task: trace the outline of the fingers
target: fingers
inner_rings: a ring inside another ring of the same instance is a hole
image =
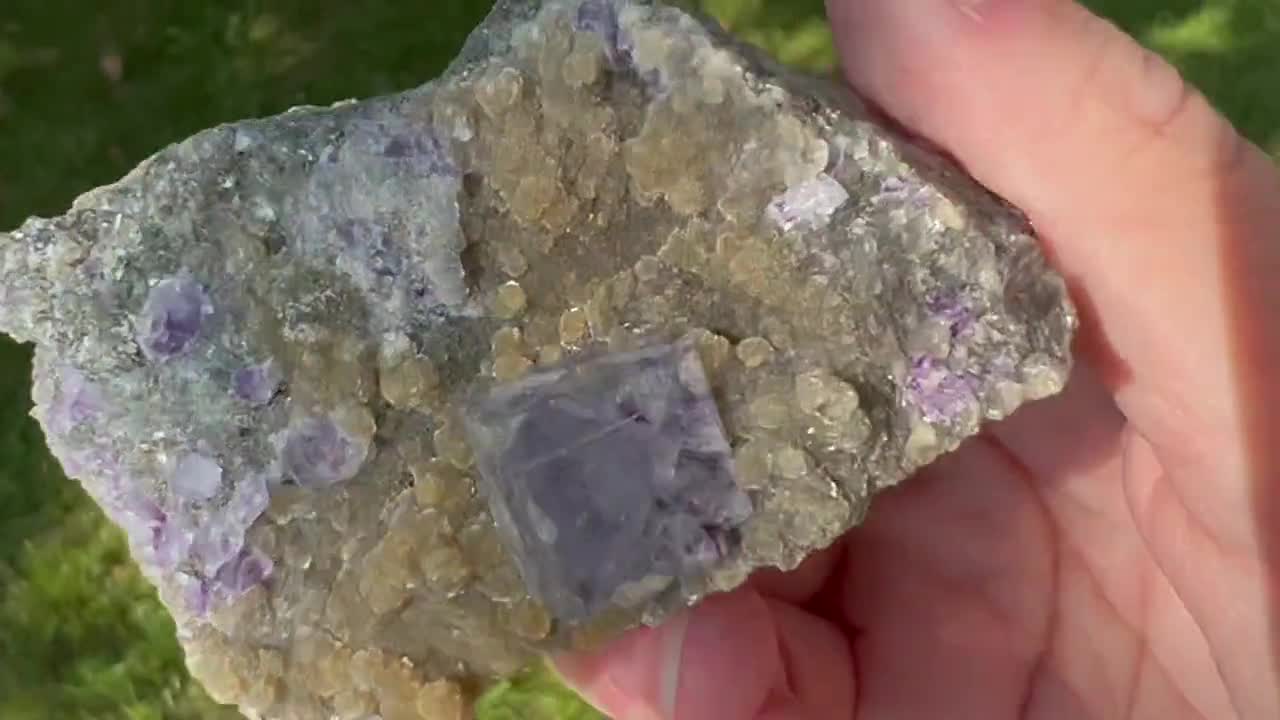
[[[712,598],[676,620],[661,627],[634,632],[599,653],[557,659],[556,664],[567,681],[596,706],[617,720],[697,720],[705,717],[726,720],[824,720],[828,718],[852,718],[854,678],[850,653],[842,632],[824,621],[786,604],[769,600],[753,591],[747,590]]]
[[[1280,308],[1280,285],[1241,279],[1273,276],[1280,268],[1280,183],[1267,157],[1245,142],[1171,67],[1116,29],[1069,0],[828,0],[845,69],[854,86],[889,113],[947,149],[981,181],[1028,212],[1061,269],[1076,286],[1086,319],[1109,348],[1109,383],[1125,411],[1164,452],[1188,463],[1209,456],[1243,475],[1251,459],[1235,440],[1245,429],[1238,351],[1248,347],[1251,364],[1275,368],[1280,361],[1280,331],[1264,325],[1259,308]],[[1250,319],[1241,315],[1241,308],[1255,308]],[[1229,444],[1235,451],[1227,458],[1220,453]]]
[[[784,716],[807,720],[850,720],[854,717],[856,676],[851,648],[844,631],[831,623],[793,605],[775,600],[768,600],[777,630],[778,649],[785,674],[787,693],[775,711],[779,720]],[[775,716],[763,713],[761,720]]]
[[[1257,607],[1274,607],[1275,521],[1280,515],[1280,496],[1271,480],[1280,476],[1280,446],[1274,442],[1274,427],[1280,426],[1280,326],[1273,319],[1280,297],[1280,179],[1268,158],[1244,141],[1173,69],[1115,29],[1068,0],[829,0],[843,62],[851,82],[872,101],[958,158],[978,179],[1028,212],[1081,306],[1090,355],[1148,454],[1125,469],[1127,490],[1147,544],[1202,629],[1239,708],[1273,716],[1280,700],[1268,687],[1275,670],[1272,634],[1264,627],[1267,613],[1226,612],[1213,595],[1224,579],[1249,583],[1242,597]],[[1204,550],[1190,572],[1180,572],[1195,547]],[[1036,447],[1024,450],[1024,463],[1034,465]],[[1221,662],[1231,657],[1247,659],[1244,666]]]

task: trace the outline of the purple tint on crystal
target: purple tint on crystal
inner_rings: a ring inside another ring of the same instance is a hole
[[[167,518],[166,513],[153,501],[134,488],[127,487],[128,483],[117,478],[112,486],[95,495],[95,499],[103,503],[104,509],[113,522],[120,526],[134,543],[150,547],[155,529],[164,524]]]
[[[706,572],[741,543],[738,528],[752,512],[751,500],[735,484],[730,448],[693,343],[681,342],[581,361],[572,368],[540,371],[478,399],[467,415],[467,427],[487,496],[498,524],[530,588],[558,619],[586,619],[608,605],[623,586],[657,576],[688,579]]]
[[[961,297],[953,293],[944,293],[938,292],[930,295],[926,300],[926,309],[935,317],[940,319],[949,324],[953,338],[958,338],[968,334],[973,328],[976,318],[974,311],[969,304]]]
[[[392,138],[386,145],[383,152],[388,157],[396,159],[408,157],[412,154],[411,144],[411,140],[402,136]]]
[[[585,0],[579,8],[575,21],[575,28],[581,31],[592,32],[598,34],[604,42],[606,53],[611,63],[619,58],[619,40],[620,30],[617,10],[612,0]]]
[[[274,566],[272,559],[255,548],[246,547],[219,569],[213,580],[233,598],[238,597],[253,588],[261,584],[271,576]]]
[[[179,516],[169,514],[159,523],[151,528],[150,550],[152,559],[156,566],[165,570],[171,570],[188,557],[193,541],[193,533],[187,528],[183,527]]]
[[[411,163],[419,170],[429,175],[445,175],[456,176],[459,172],[445,146],[436,135],[428,130],[417,132],[395,135],[383,145],[381,154],[390,159]]]
[[[166,513],[157,503],[137,492],[133,491],[122,494],[119,504],[122,512],[135,519],[140,527],[152,528],[164,523],[167,517]]]
[[[826,226],[835,212],[847,202],[850,196],[841,184],[830,176],[823,173],[814,178],[793,186],[774,198],[766,208],[766,215],[786,233],[798,227],[819,228]]]
[[[270,500],[265,476],[258,473],[250,473],[236,482],[225,509],[228,522],[243,528],[248,528],[267,510]]]
[[[958,419],[977,403],[975,379],[967,375],[952,372],[943,361],[927,356],[918,356],[913,361],[911,371],[906,383],[906,397],[909,404],[918,409],[925,420],[931,423],[949,423]]]
[[[61,384],[46,419],[50,430],[55,433],[64,434],[74,428],[98,418],[105,408],[105,404],[100,387],[90,381],[78,370],[69,366],[60,371]]]
[[[881,195],[886,196],[900,196],[905,195],[906,189],[906,185],[900,177],[894,176],[890,176],[883,181],[881,185]]]
[[[177,356],[189,350],[199,334],[203,325],[213,309],[205,289],[198,282],[186,277],[173,277],[161,281],[150,290],[137,323],[136,338],[144,353],[153,360],[163,360]]]
[[[181,587],[183,602],[188,612],[198,616],[202,616],[208,613],[213,603],[212,590],[208,581],[202,578],[183,573],[179,575],[178,583]]]
[[[714,567],[715,563],[721,560],[719,544],[704,528],[698,518],[690,514],[679,513],[668,516],[660,524],[658,533],[669,546],[676,549],[676,558],[682,572],[687,573],[703,572]]]
[[[317,488],[330,486],[350,479],[356,475],[365,458],[365,450],[329,417],[309,417],[290,429],[282,451],[282,463],[286,477],[304,487]]]
[[[232,382],[233,394],[238,398],[255,406],[260,406],[266,404],[272,400],[278,392],[283,380],[283,376],[274,360],[269,359],[264,362],[242,368],[233,374]]]
[[[97,463],[96,454],[92,451],[81,451],[55,446],[51,437],[50,442],[50,449],[52,453],[58,460],[66,474],[70,478],[81,479],[87,476]]]
[[[170,488],[173,493],[182,499],[195,502],[207,501],[215,497],[221,489],[223,472],[221,466],[213,459],[198,453],[190,453],[180,460],[170,480]]]
[[[244,540],[244,528],[233,524],[225,524],[216,518],[207,518],[200,526],[195,534],[191,549],[192,558],[198,567],[211,574],[230,560],[240,551]]]

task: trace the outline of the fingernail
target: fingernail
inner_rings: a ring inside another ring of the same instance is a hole
[[[678,699],[685,644],[689,626],[689,610],[669,618],[660,628],[641,631],[637,645],[628,652],[628,662],[613,663],[606,674],[611,693],[620,698],[614,713],[615,720],[677,720]]]
[[[669,720],[675,720],[685,641],[688,633],[689,614],[685,612],[673,618],[667,626],[667,635],[662,650],[659,681],[659,709],[662,717]]]
[[[553,663],[564,680],[594,706],[616,720],[676,720],[676,715],[685,642],[689,627],[688,612],[673,616],[659,628],[644,628],[632,631],[599,652],[559,657]]]

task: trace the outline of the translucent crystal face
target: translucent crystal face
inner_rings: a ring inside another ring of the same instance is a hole
[[[163,280],[149,291],[138,322],[137,339],[147,357],[157,360],[162,360],[182,354],[188,350],[199,334],[207,316],[212,313],[213,308],[203,287],[194,280],[184,277],[174,277]]]
[[[179,463],[171,480],[171,488],[175,494],[184,499],[194,501],[206,501],[218,494],[222,484],[222,468],[213,460],[196,452],[184,457]]]
[[[468,417],[468,430],[493,513],[532,593],[560,620],[584,620],[607,605],[641,603],[674,581],[702,576],[737,548],[740,527],[752,513],[751,501],[735,484],[729,446],[695,349],[684,342],[598,358],[535,374],[515,383],[497,388],[475,403]]]
[[[361,447],[360,443],[351,437],[329,417],[311,417],[303,420],[290,429],[282,451],[282,464],[287,478],[304,487],[316,488],[329,486],[353,478],[358,471],[365,458],[367,448]]]

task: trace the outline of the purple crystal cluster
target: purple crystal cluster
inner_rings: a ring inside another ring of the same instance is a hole
[[[918,409],[924,420],[930,423],[948,423],[962,416],[977,405],[977,393],[981,385],[981,378],[966,372],[958,372],[951,369],[943,359],[925,355],[914,356],[905,386],[908,403]]]
[[[729,445],[696,352],[690,343],[682,342],[580,362],[539,373],[487,393],[474,405],[467,428],[494,513],[529,587],[557,618],[568,621],[584,620],[611,603],[629,604],[650,598],[619,595],[640,586],[659,588],[681,578],[698,578],[737,550],[740,527],[752,514],[752,502],[735,484]]]
[[[129,449],[101,429],[121,421],[129,400],[126,384],[93,382],[78,368],[65,364],[48,374],[49,399],[43,411],[51,448],[72,476],[93,479],[85,485],[115,523],[124,530],[138,560],[149,573],[172,577],[182,589],[187,610],[198,615],[229,602],[271,577],[273,560],[247,543],[247,531],[268,507],[270,471],[252,470],[194,440],[155,457],[160,461],[144,470],[128,462]],[[211,321],[217,309],[208,289],[192,273],[185,270],[152,283],[133,316],[134,340],[143,357],[141,375],[177,373],[182,378],[197,362],[191,357],[197,346],[219,351]],[[272,360],[243,367],[232,374],[229,401],[255,407],[269,403],[283,380],[280,370]]]
[[[933,424],[949,424],[977,411],[981,392],[986,381],[985,374],[970,366],[969,350],[965,342],[972,337],[978,318],[972,304],[955,292],[933,292],[926,297],[924,322],[945,328],[948,338],[944,344],[945,352],[916,354],[911,357],[911,364],[903,384],[903,390],[908,406],[916,409],[924,421]]]
[[[247,471],[231,474],[213,454],[191,450],[171,459],[158,484],[143,482],[125,467],[120,450],[94,428],[118,419],[118,410],[108,403],[109,389],[87,379],[81,371],[68,366],[59,368],[45,416],[51,448],[71,475],[96,479],[86,486],[113,521],[125,531],[136,556],[148,572],[172,574],[183,587],[188,610],[198,615],[234,599],[271,576],[272,560],[245,542],[248,529],[265,511],[270,500],[266,474]],[[151,296],[144,314],[154,308]]]

